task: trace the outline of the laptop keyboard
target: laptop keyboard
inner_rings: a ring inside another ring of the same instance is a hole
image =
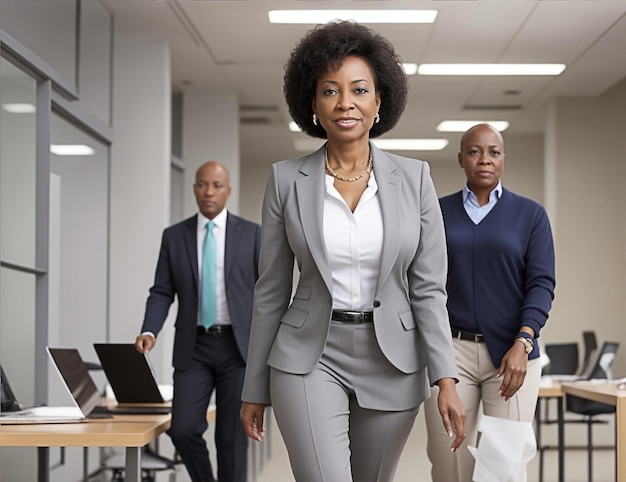
[[[172,408],[168,406],[159,407],[141,406],[118,406],[116,407],[112,407],[108,409],[109,413],[121,415],[122,414],[169,414]]]

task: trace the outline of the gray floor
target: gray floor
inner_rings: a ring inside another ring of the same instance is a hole
[[[401,459],[396,476],[395,482],[424,482],[430,480],[430,464],[426,455],[426,436],[423,414],[420,413]],[[288,459],[285,447],[277,430],[272,440],[271,457],[265,464],[256,482],[295,482],[289,469]],[[579,450],[567,450],[565,462],[566,482],[587,482],[587,473],[586,452]],[[615,478],[615,456],[612,450],[599,450],[594,452],[594,482],[613,482]],[[604,418],[610,423],[594,428],[594,440],[600,444],[614,444],[614,438],[613,417]],[[555,451],[546,451],[544,457],[544,482],[557,482],[557,456]],[[568,425],[566,429],[569,443],[579,445],[585,443],[586,437],[585,429],[581,426]],[[539,481],[538,472],[538,456],[528,465],[528,482],[535,482]],[[556,427],[544,428],[544,440],[549,444],[556,444]]]
[[[424,418],[422,413],[420,413],[401,459],[396,476],[395,482],[430,482],[430,465],[426,455],[425,445],[426,441]],[[263,449],[271,454],[263,464],[256,480],[252,480],[248,482],[295,482],[290,471],[286,449],[275,424],[273,422],[271,436],[262,443],[269,444]],[[587,460],[586,452],[581,450],[567,450],[565,462],[565,481],[570,482],[587,482]],[[615,456],[613,450],[597,450],[594,454],[594,482],[613,482],[615,478]],[[594,442],[599,445],[613,445],[615,439],[614,416],[604,416],[607,424],[594,427]],[[545,456],[544,482],[557,482],[557,451],[546,451]],[[566,425],[566,440],[568,445],[583,445],[586,440],[586,431],[582,425]],[[528,482],[539,482],[538,456],[528,465]],[[556,442],[556,426],[551,426],[543,429],[543,437],[544,443],[554,446]],[[182,469],[175,474],[175,482],[190,482],[186,472]],[[156,482],[174,482],[165,474],[160,474]]]

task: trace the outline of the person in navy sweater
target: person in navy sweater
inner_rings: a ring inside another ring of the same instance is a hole
[[[541,372],[537,339],[547,320],[554,296],[555,280],[555,256],[551,228],[546,211],[539,203],[503,188],[500,178],[504,165],[504,142],[501,133],[488,124],[478,124],[462,135],[458,162],[465,172],[467,180],[463,190],[439,199],[444,219],[448,253],[447,304],[460,381],[457,388],[467,412],[467,444],[455,453],[450,453],[448,436],[442,426],[436,404],[436,387],[425,408],[428,437],[427,452],[432,465],[433,482],[472,482],[474,460],[466,445],[475,446],[480,406],[485,415],[515,420],[532,422],[537,402]]]

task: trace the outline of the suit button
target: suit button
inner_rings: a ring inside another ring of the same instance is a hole
[[[373,305],[374,308],[376,308],[380,307],[381,304],[379,300],[374,300]]]

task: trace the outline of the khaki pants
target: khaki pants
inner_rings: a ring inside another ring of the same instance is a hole
[[[477,429],[482,401],[482,412],[486,415],[520,421],[533,422],[537,402],[541,375],[541,366],[539,358],[529,361],[524,384],[512,398],[505,403],[497,392],[503,380],[495,377],[498,369],[494,368],[485,343],[455,339],[453,340],[460,381],[457,385],[457,390],[467,412],[467,437],[465,442],[455,454],[450,451],[451,440],[445,432],[437,406],[438,388],[434,386],[430,399],[425,402],[425,416],[428,435],[427,452],[432,465],[432,482],[471,482],[474,468],[474,459],[466,446],[476,446]]]

